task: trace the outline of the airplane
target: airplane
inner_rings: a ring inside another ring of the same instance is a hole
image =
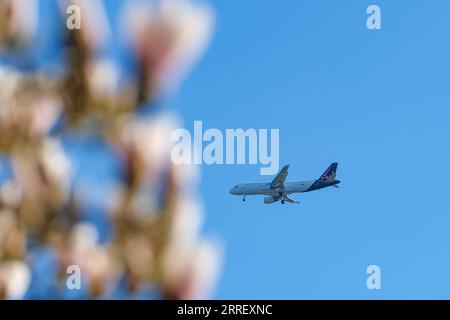
[[[310,181],[299,181],[285,182],[288,172],[289,164],[284,166],[276,176],[272,182],[260,183],[247,183],[239,184],[230,189],[230,193],[233,195],[242,195],[244,202],[247,195],[264,195],[264,203],[269,204],[279,201],[284,205],[285,201],[291,203],[299,203],[299,201],[292,199],[287,195],[294,193],[301,193],[313,191],[329,187],[333,187],[337,188],[341,180],[336,180],[337,163],[332,163],[320,177],[319,179]]]

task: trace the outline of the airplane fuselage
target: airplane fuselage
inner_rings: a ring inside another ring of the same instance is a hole
[[[269,195],[276,196],[281,192],[285,194],[301,193],[308,192],[324,188],[331,186],[336,185],[341,182],[339,180],[329,181],[312,180],[310,181],[297,181],[287,182],[284,184],[284,188],[271,188],[271,183],[251,183],[239,184],[231,189],[230,193],[234,195]]]

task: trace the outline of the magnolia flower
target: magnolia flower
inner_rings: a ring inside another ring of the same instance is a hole
[[[74,24],[74,28],[80,27],[77,29],[73,30],[80,33],[82,44],[90,51],[94,51],[103,48],[109,40],[111,36],[111,32],[104,6],[102,1],[96,0],[60,0],[60,6],[64,17],[70,18],[67,22],[72,20],[76,21],[78,18],[79,25]]]
[[[215,240],[202,240],[197,246],[195,253],[189,260],[191,261],[190,269],[191,273],[191,287],[189,288],[188,295],[194,298],[204,299],[210,296],[215,287],[218,280],[221,269],[222,261],[222,245]]]
[[[20,0],[0,0],[0,48],[7,42],[17,44],[21,44],[30,40],[35,34],[37,30],[38,18],[38,1]]]
[[[69,159],[66,155],[60,143],[57,139],[53,138],[46,138],[44,141],[41,155],[45,171],[50,179],[51,179],[67,191],[72,173],[72,167],[71,163]]]
[[[172,132],[177,126],[177,119],[172,114],[166,113],[162,113],[149,117],[131,117],[124,122],[120,138],[120,148],[123,156],[125,168],[128,176],[128,184],[134,191],[130,199],[130,204],[133,212],[146,215],[158,212],[161,204],[161,197],[164,193],[166,186],[167,175],[171,164],[170,155],[172,144],[170,137]]]
[[[92,224],[86,223],[77,223],[73,228],[72,232],[70,236],[70,248],[74,257],[83,257],[84,253],[96,247],[98,243],[99,237],[98,233],[96,229]]]
[[[35,97],[35,99],[30,106],[31,114],[31,122],[30,131],[34,134],[47,134],[51,129],[61,114],[62,110],[61,105],[61,101],[57,97],[53,95],[48,94],[46,95],[39,95]]]
[[[12,99],[15,94],[21,80],[23,80],[23,75],[15,70],[4,66],[0,65],[0,118],[4,110],[7,106],[10,99]]]
[[[41,136],[47,134],[60,116],[62,111],[61,99],[51,90],[55,83],[53,79],[44,80],[43,76],[34,74],[21,74],[17,71],[8,68],[0,67],[0,132],[4,138],[2,142],[6,144],[16,142],[6,138],[9,135],[18,135],[23,136],[24,132],[29,137]]]
[[[0,263],[0,299],[2,295],[7,299],[19,299],[23,298],[30,284],[31,280],[31,273],[30,269],[27,264],[21,261],[14,260],[11,261]]]
[[[98,232],[94,226],[86,222],[82,222],[75,225],[70,236],[68,251],[69,258],[70,263],[79,266],[83,276],[86,278],[91,294],[97,296],[104,293],[107,283],[114,277],[114,264],[108,251],[107,248],[98,244],[99,238]]]
[[[166,250],[163,259],[163,271],[164,281],[169,298],[186,299],[203,299],[208,296],[214,288],[220,270],[222,251],[221,246],[216,242],[209,240],[202,240],[194,246],[189,246],[179,242],[171,244]]]
[[[163,113],[159,115],[151,117],[132,117],[125,123],[121,138],[126,150],[130,151],[138,156],[144,165],[145,169],[144,174],[156,179],[158,172],[164,172],[170,162],[170,154],[172,146],[171,137],[172,131],[176,128],[178,122],[174,115],[167,113]]]
[[[113,61],[105,59],[93,61],[87,65],[86,76],[90,90],[90,94],[94,97],[98,99],[107,100],[114,100],[115,97],[119,89],[119,85],[120,73],[117,65]]]
[[[9,180],[2,185],[0,187],[0,203],[6,206],[15,208],[19,205],[22,198],[22,191],[20,187],[17,183],[17,182],[13,180]]]
[[[137,289],[138,283],[144,283],[154,271],[154,266],[155,260],[154,251],[152,247],[152,244],[147,237],[143,234],[138,234],[136,235],[130,235],[125,244],[123,251],[126,260],[126,264],[128,271],[130,275],[130,285]]]
[[[168,295],[180,299],[195,299],[204,298],[209,295],[215,284],[221,263],[222,249],[220,245],[215,241],[211,240],[200,239],[200,230],[202,223],[202,210],[197,200],[182,195],[177,198],[172,218],[168,239],[163,256],[162,261],[163,282],[166,286]]]
[[[190,197],[180,195],[176,200],[175,208],[174,209],[171,230],[169,236],[170,242],[189,246],[193,246],[198,241],[198,237],[200,233],[200,229],[203,223],[202,209],[198,201],[195,200]]]
[[[213,23],[213,12],[208,6],[188,1],[172,0],[162,1],[150,6],[145,6],[133,1],[128,2],[122,22],[126,38],[131,40],[131,44],[143,73],[143,78],[148,91],[158,94],[165,94],[176,88],[204,50],[211,35]]]

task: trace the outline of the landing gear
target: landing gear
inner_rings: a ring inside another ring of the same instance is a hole
[[[285,202],[284,198],[283,197],[283,192],[281,191],[279,192],[279,196],[281,199],[281,204],[284,204]]]
[[[244,194],[242,201],[245,202],[245,196]]]

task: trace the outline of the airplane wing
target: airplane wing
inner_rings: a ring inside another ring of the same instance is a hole
[[[275,189],[280,187],[284,185],[285,180],[288,174],[288,171],[289,165],[285,165],[276,176],[271,183],[271,189]]]

